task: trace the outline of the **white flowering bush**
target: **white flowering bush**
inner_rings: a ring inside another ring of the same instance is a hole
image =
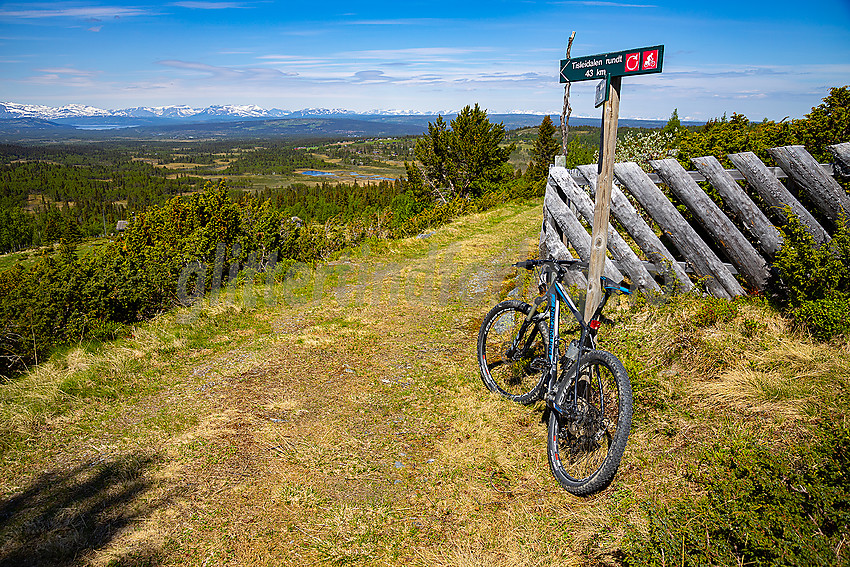
[[[623,136],[618,136],[615,153],[615,162],[636,162],[644,171],[651,172],[652,170],[649,164],[649,160],[662,159],[675,155],[675,148],[676,135],[672,132],[665,132],[660,130],[645,132],[630,132]],[[599,154],[597,149],[594,160],[598,161]]]

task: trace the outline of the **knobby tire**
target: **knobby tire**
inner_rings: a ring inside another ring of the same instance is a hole
[[[621,362],[612,354],[604,351],[594,350],[583,355],[578,378],[578,402],[574,404],[572,380],[565,391],[566,399],[560,402],[564,412],[550,410],[547,451],[551,471],[563,488],[574,495],[583,496],[597,492],[607,487],[614,478],[625,449],[631,425],[633,409],[632,391],[627,373]]]

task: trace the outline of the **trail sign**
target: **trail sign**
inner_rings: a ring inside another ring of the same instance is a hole
[[[616,76],[628,76],[662,72],[664,45],[653,46],[608,53],[561,60],[560,65],[560,83],[581,81],[595,79],[604,79]]]
[[[590,252],[588,274],[588,286],[584,317],[589,322],[602,296],[601,281],[606,255],[611,196],[614,173],[614,159],[622,77],[662,72],[664,45],[653,46],[575,58],[569,58],[569,46],[567,52],[568,58],[560,61],[560,84],[594,79],[601,80],[596,88],[595,107],[603,105],[602,122],[602,134]]]

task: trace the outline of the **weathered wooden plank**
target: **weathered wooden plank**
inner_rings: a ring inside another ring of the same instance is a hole
[[[651,160],[650,164],[656,171],[665,183],[692,212],[697,219],[723,249],[731,261],[750,285],[762,291],[766,288],[769,275],[769,270],[766,262],[734,224],[687,173],[675,158],[662,160]]]
[[[607,246],[615,260],[619,263],[619,268],[623,271],[627,272],[632,282],[636,287],[644,290],[661,291],[660,287],[635,253],[613,226],[608,222],[608,233]],[[578,212],[589,224],[594,220],[594,204],[586,192],[578,185],[565,168],[553,168],[549,170],[550,179],[555,181],[555,187],[563,192],[562,199],[567,199],[576,206]]]
[[[837,224],[843,216],[846,222],[850,225],[850,199],[842,187],[830,176],[825,173],[815,159],[807,152],[803,146],[796,145],[767,149],[770,154],[795,183],[803,188],[815,204],[829,218]]]
[[[752,236],[757,245],[769,258],[773,258],[782,246],[782,236],[776,228],[740,186],[730,176],[714,156],[691,158],[698,170],[707,178],[723,199],[724,203],[735,213],[739,221]]]
[[[679,251],[691,265],[698,276],[705,279],[708,291],[714,296],[728,299],[734,296],[744,294],[744,290],[726,268],[718,257],[699,236],[639,166],[633,162],[617,164],[615,168],[615,175],[620,182],[637,200],[675,244]]]
[[[554,223],[548,210],[544,207],[544,220],[542,224],[539,249],[540,253],[540,258],[549,258],[561,260],[574,259],[566,245],[562,242],[563,236]],[[582,272],[578,270],[569,270],[565,279],[568,286],[574,285],[581,290],[586,290],[587,284],[587,280]]]
[[[684,270],[646,222],[634,208],[619,188],[615,184],[612,188],[611,210],[614,215],[626,229],[650,261],[660,268],[662,276],[668,286],[676,288],[680,291],[687,292],[693,288],[693,284]],[[598,175],[596,166],[592,165],[577,166],[590,188],[591,192],[595,193]],[[619,164],[615,164],[615,169]]]
[[[850,177],[850,142],[847,142],[830,146],[827,148],[833,155],[835,159],[834,164],[837,171],[841,176]]]
[[[583,261],[589,262],[591,250],[591,236],[570,209],[559,197],[550,176],[544,198],[544,205],[551,215],[552,219],[566,235],[569,241]],[[611,263],[610,259],[606,257],[604,275],[618,282],[623,280],[623,274]]]
[[[776,217],[786,219],[786,207],[790,208],[791,212],[800,219],[817,243],[829,242],[830,238],[827,232],[811,214],[788,190],[770,171],[758,157],[751,151],[726,155],[729,159],[770,208],[767,212]]]
[[[644,264],[650,273],[656,275],[659,273],[656,264],[645,260]],[[687,273],[695,273],[691,267],[688,263],[684,262],[676,262],[682,270]],[[738,273],[736,268],[732,264],[724,263],[724,266],[728,269],[731,274],[735,275]],[[614,264],[619,268],[621,268],[615,260]]]

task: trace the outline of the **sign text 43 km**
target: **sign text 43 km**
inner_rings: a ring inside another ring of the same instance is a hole
[[[561,60],[560,65],[560,83],[597,79],[604,79],[614,76],[627,76],[654,73],[660,73],[662,69],[664,45],[659,45],[650,47],[639,48],[616,52]]]

